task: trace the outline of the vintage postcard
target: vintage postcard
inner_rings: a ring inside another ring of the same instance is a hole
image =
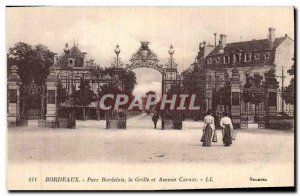
[[[295,68],[294,7],[56,7],[6,7],[7,88],[7,190],[145,190],[220,189],[275,187],[294,187],[295,177],[294,142]]]

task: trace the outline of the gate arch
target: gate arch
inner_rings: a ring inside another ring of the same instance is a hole
[[[125,69],[129,71],[131,71],[138,68],[150,68],[156,70],[161,73],[162,77],[162,83],[161,94],[162,96],[167,93],[169,89],[171,89],[172,85],[180,85],[182,82],[181,76],[178,73],[177,69],[177,65],[174,61],[173,57],[174,51],[173,46],[171,45],[169,50],[170,58],[167,64],[163,65],[159,64],[159,60],[157,56],[149,47],[149,42],[147,41],[140,41],[141,45],[137,52],[135,52],[132,56],[130,60],[130,64],[126,64]],[[161,129],[165,129],[165,122],[166,124],[167,120],[165,117],[165,111],[161,111],[162,122],[161,125]],[[182,121],[173,123],[173,127],[174,129],[174,124],[179,124],[178,128],[176,126],[176,129],[180,129],[182,128]],[[173,120],[168,120],[171,121],[175,121]]]
[[[131,63],[130,64],[126,64],[126,69],[130,71],[137,68],[151,68],[156,70],[162,74],[163,77],[165,74],[165,70],[162,64],[159,64],[159,61],[157,56],[149,47],[149,42],[147,41],[141,41],[141,46],[136,53],[133,54],[130,60]]]

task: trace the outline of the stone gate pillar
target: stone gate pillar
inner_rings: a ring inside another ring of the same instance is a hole
[[[230,80],[231,101],[231,114],[233,126],[236,127],[240,128],[241,120],[241,100],[240,102],[241,94],[241,85],[240,76],[237,68],[233,68],[232,71],[232,76]]]
[[[277,89],[276,87],[268,86],[268,87],[266,90],[266,98],[265,102],[266,118],[265,124],[266,122],[266,128],[277,128]]]
[[[275,75],[275,71],[274,68],[271,68],[265,75],[265,101],[264,101],[266,117],[265,120],[265,124],[267,128],[278,128],[277,110],[277,94],[278,82]]]
[[[46,111],[47,109],[46,117],[46,121],[45,126],[48,127],[55,128],[57,123],[57,109],[56,105],[57,89],[57,83],[58,79],[53,69],[50,69],[50,73],[47,78],[46,80],[47,90],[47,104]]]
[[[213,80],[211,74],[212,73],[208,73],[207,71],[208,75],[206,82],[205,95],[206,109],[205,114],[207,110],[212,109],[212,90]]]
[[[18,68],[16,67],[18,66],[14,65],[11,68],[11,72],[8,78],[8,106],[7,116],[8,126],[16,126],[18,125],[18,121],[20,117],[20,86],[21,84],[19,76],[17,73]]]

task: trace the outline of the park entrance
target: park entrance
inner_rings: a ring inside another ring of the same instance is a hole
[[[170,57],[168,63],[164,65],[159,64],[159,60],[157,56],[149,47],[149,42],[143,40],[139,49],[132,56],[129,64],[126,64],[126,70],[130,71],[139,68],[148,68],[156,70],[160,73],[162,78],[161,87],[161,96],[165,94],[171,93],[171,91],[176,89],[178,91],[175,93],[180,93],[180,86],[182,82],[177,70],[177,64],[175,63],[173,58],[174,50],[173,46],[171,44],[169,51],[168,50]],[[160,115],[161,119],[161,129],[182,129],[182,119],[180,116],[180,112],[176,111],[168,111],[167,109],[161,110],[157,107],[155,108]]]
[[[128,90],[128,73],[135,69],[142,68],[149,68],[157,71],[162,75],[161,90],[161,96],[179,94],[196,93],[199,99],[197,106],[200,106],[199,111],[180,111],[157,107],[156,110],[159,114],[161,119],[161,129],[182,129],[182,121],[191,114],[197,120],[203,119],[206,111],[210,109],[215,112],[216,122],[220,119],[221,113],[225,111],[231,116],[234,126],[243,128],[247,128],[251,122],[257,123],[259,128],[270,127],[278,124],[276,109],[277,95],[277,89],[274,77],[271,73],[266,74],[266,82],[260,89],[246,86],[241,83],[239,70],[234,66],[231,70],[211,67],[201,67],[197,72],[179,74],[177,70],[177,65],[173,59],[174,49],[171,45],[169,51],[170,58],[166,64],[159,64],[159,60],[157,56],[149,47],[149,42],[141,42],[141,46],[138,49],[132,56],[129,63],[126,65],[120,61],[119,56],[120,50],[118,46],[115,51],[117,56],[107,72],[87,67],[61,69],[54,66],[50,68],[50,72],[44,85],[23,85],[18,75],[16,66],[12,66],[8,81],[8,121],[10,126],[19,126],[26,125],[29,118],[40,118],[38,125],[49,127],[58,127],[75,128],[78,115],[76,117],[76,110],[80,109],[85,112],[92,112],[97,113],[97,119],[105,120],[105,128],[110,129],[114,128],[123,129],[127,129],[128,106],[125,105],[116,111],[113,109],[100,111],[100,105],[99,101],[102,96],[106,94],[127,94]],[[37,99],[36,104],[40,105],[40,109],[36,114],[28,109],[29,107],[24,104],[26,99],[33,99],[34,95]],[[247,104],[253,102],[255,99],[255,109],[253,115],[253,110],[247,109]],[[75,90],[80,96],[73,96]],[[96,105],[90,106],[91,102],[96,103]],[[250,97],[256,98],[251,100],[247,100]],[[68,100],[63,98],[68,96]]]

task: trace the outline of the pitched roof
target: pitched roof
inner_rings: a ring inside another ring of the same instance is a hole
[[[273,44],[273,48],[270,43],[268,39],[255,40],[231,43],[226,44],[225,48],[223,53],[220,53],[220,48],[219,46],[214,49],[208,56],[215,56],[221,54],[230,54],[240,51],[244,53],[255,51],[264,51],[276,49],[287,37],[282,37],[280,38],[276,38]]]
[[[68,59],[71,58],[75,59],[75,66],[73,67],[82,67],[83,65],[83,60],[84,56],[83,54],[75,44],[69,51],[68,53],[64,53],[64,55],[59,58],[57,62],[52,67],[63,68],[68,66]]]

